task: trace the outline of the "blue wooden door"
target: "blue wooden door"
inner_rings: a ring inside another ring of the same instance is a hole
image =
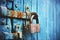
[[[60,40],[59,36],[60,37],[59,35],[60,31],[59,31],[60,29],[59,28],[60,28],[60,3],[59,3],[60,2],[59,0],[14,0],[14,5],[13,5],[14,6],[14,10],[16,10],[16,11],[22,11],[22,12],[25,12],[25,6],[28,6],[30,8],[30,12],[36,12],[38,14],[38,18],[39,18],[39,24],[40,24],[40,32],[38,33],[38,40]],[[37,40],[37,34],[36,33],[34,33],[32,35],[28,32],[26,33],[26,37],[25,37],[27,40]],[[14,26],[16,23],[20,23],[22,25],[22,20],[19,21],[18,20],[14,19]],[[7,6],[10,9],[12,7],[12,3],[11,2],[8,2]],[[9,31],[11,33],[11,24],[10,24],[11,22],[10,22],[10,19],[8,19],[7,23],[8,23],[8,25],[10,25],[10,30]],[[6,6],[6,4],[7,3],[6,0],[5,0],[5,3],[4,6]],[[0,5],[3,5],[0,0]],[[16,3],[18,5],[17,8],[15,6],[16,6]],[[32,22],[35,23],[35,21]],[[17,21],[18,21],[18,22]],[[11,34],[12,35],[12,34]],[[28,35],[27,35],[28,34]]]

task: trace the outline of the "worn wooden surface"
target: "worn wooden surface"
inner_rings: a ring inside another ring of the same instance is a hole
[[[40,26],[40,32],[38,34],[38,40],[59,40],[60,38],[59,39],[60,36],[59,35],[60,31],[59,33],[60,28],[59,30],[60,26],[59,28],[60,24],[60,17],[59,19],[60,15],[60,4],[59,6],[60,2],[59,4],[60,1],[58,0],[14,0],[14,6],[13,4],[14,8],[14,10],[19,11],[25,12],[25,6],[29,6],[31,12],[37,12],[39,20]],[[28,31],[26,35],[27,40],[32,40],[30,39],[35,40],[37,40],[37,34],[36,33],[32,34],[32,37],[31,35]],[[15,24],[20,23],[21,27],[22,25],[22,20],[18,20],[14,19],[14,25],[17,25]],[[12,4],[11,2],[8,2],[7,6],[9,9],[12,8]],[[11,26],[10,22],[11,23],[9,18],[7,22],[10,27],[9,31],[7,32],[11,32]],[[0,1],[0,5],[6,6],[6,2],[7,3],[5,0],[5,4],[1,4],[3,3]],[[8,31],[6,30],[8,29],[4,30],[4,31]],[[8,40],[9,35],[7,38]],[[2,19],[1,17],[0,21]],[[35,21],[32,22],[35,23]],[[17,4],[17,7],[15,7],[16,6]],[[2,28],[1,25],[0,27]],[[3,12],[5,12],[4,10]],[[11,36],[10,38],[12,38]],[[1,30],[1,29],[0,28],[0,30]],[[21,29],[21,31],[22,31],[22,30]],[[11,33],[11,35],[12,35],[12,34]],[[27,34],[28,34],[28,35],[27,36]]]

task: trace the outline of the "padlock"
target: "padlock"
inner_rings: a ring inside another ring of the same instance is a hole
[[[34,24],[31,22],[30,27],[29,27],[30,33],[37,33],[37,32],[40,32],[40,24],[39,25],[38,16],[36,17],[36,24]],[[31,21],[32,21],[33,18],[36,16],[34,15],[34,17],[33,17],[33,14],[31,18]],[[33,18],[32,17],[33,17]]]
[[[33,33],[40,32],[40,24],[31,24],[30,27],[30,32]]]

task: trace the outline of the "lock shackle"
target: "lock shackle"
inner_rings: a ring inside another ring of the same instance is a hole
[[[37,16],[36,22],[38,25],[39,21],[38,18]]]
[[[32,19],[36,19],[36,23],[38,24],[39,23],[38,16],[36,12],[31,12],[31,22],[32,20]]]

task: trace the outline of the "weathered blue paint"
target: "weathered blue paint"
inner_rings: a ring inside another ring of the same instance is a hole
[[[58,0],[14,0],[14,10],[19,11],[25,12],[25,6],[29,6],[31,12],[37,12],[39,20],[40,26],[40,32],[38,34],[38,40],[60,40],[60,37],[59,39],[60,35],[59,36],[60,32],[59,29],[60,31],[60,17],[59,19],[60,15],[60,2],[59,4],[60,1]],[[37,40],[37,34],[36,33],[32,34],[31,35],[28,31],[26,34],[26,36],[27,40]],[[12,36],[10,36],[8,36],[11,34],[12,35],[11,32],[11,23],[9,18],[8,21],[9,22],[7,22],[9,26],[10,29],[8,31],[5,26],[3,27],[5,27],[4,32],[7,31],[5,32],[11,33],[9,35],[7,34],[6,39],[11,38],[12,40]],[[22,26],[23,21],[22,20],[18,20],[14,19],[14,27],[16,23],[18,23]],[[7,8],[8,6],[9,10],[12,6],[12,3],[8,2]],[[6,1],[4,0],[2,1],[5,1],[5,4],[2,4],[1,0],[0,2],[1,4],[0,5],[6,6]],[[15,7],[16,3],[18,5],[17,8]],[[0,28],[2,28],[1,26],[3,25],[0,25]],[[0,31],[4,31],[2,29]],[[33,23],[35,23],[34,20]],[[5,12],[4,10],[3,12]],[[0,18],[0,20],[1,20],[1,19]],[[28,34],[28,35],[27,36],[27,34]]]

